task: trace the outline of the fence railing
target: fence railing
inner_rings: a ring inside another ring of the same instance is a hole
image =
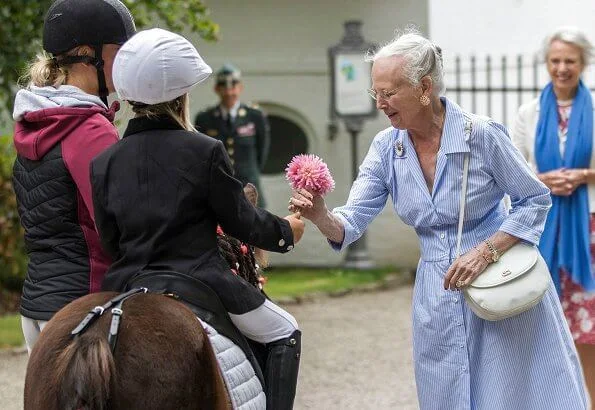
[[[496,57],[487,55],[482,57],[471,56],[466,58],[457,55],[454,59],[454,65],[448,66],[448,59],[446,63],[445,78],[447,96],[453,99],[464,109],[475,113],[489,116],[509,127],[511,126],[520,105],[538,96],[540,91],[550,79],[542,60],[535,56],[504,56]],[[589,67],[582,76],[589,86]],[[590,89],[595,92],[595,84],[590,84]]]

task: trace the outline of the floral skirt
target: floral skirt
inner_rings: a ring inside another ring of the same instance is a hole
[[[580,284],[573,282],[570,276],[563,268],[560,272],[562,296],[562,305],[566,319],[570,328],[571,334],[576,344],[595,344],[595,292],[591,293],[584,290]],[[590,229],[591,233],[590,246],[592,270],[595,270],[595,214],[591,214],[590,221]]]

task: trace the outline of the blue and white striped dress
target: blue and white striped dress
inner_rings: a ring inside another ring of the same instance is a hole
[[[473,119],[473,133],[466,137],[464,113],[457,105],[444,98],[446,117],[437,160],[433,192],[429,193],[413,146],[406,131],[388,128],[376,136],[360,168],[346,204],[332,211],[345,225],[345,238],[342,244],[330,244],[336,249],[342,249],[360,237],[370,222],[383,208],[390,194],[396,211],[404,222],[414,227],[418,235],[421,249],[413,296],[413,347],[418,397],[421,409],[478,409],[501,410],[587,409],[587,402],[580,364],[553,285],[539,304],[530,311],[506,320],[491,322],[476,317],[466,304],[461,293],[443,289],[443,277],[455,258],[458,215],[464,153],[470,152],[470,163],[466,211],[462,244],[462,254],[500,230],[534,244],[538,243],[550,204],[549,191],[534,175],[519,152],[512,144],[504,127],[486,119],[469,114]],[[512,210],[508,214],[502,200],[505,193],[511,196]],[[396,154],[397,141],[402,141],[402,156]]]

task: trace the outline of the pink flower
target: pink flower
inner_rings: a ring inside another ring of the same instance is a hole
[[[309,154],[301,154],[293,157],[286,169],[286,178],[293,189],[305,188],[312,192],[319,194],[323,196],[334,189],[335,183],[327,166],[322,159],[315,155]]]

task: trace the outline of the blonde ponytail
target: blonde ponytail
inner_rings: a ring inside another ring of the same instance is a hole
[[[167,102],[151,105],[147,105],[131,102],[133,112],[138,116],[145,116],[151,118],[162,116],[166,116],[174,120],[184,129],[190,131],[196,131],[190,119],[189,110],[189,96],[187,93],[173,100]]]
[[[54,58],[52,58],[47,54],[43,53],[38,55],[36,60],[29,67],[28,72],[23,79],[28,83],[38,87],[51,86],[58,87],[67,83],[68,73],[67,67],[60,67]]]

